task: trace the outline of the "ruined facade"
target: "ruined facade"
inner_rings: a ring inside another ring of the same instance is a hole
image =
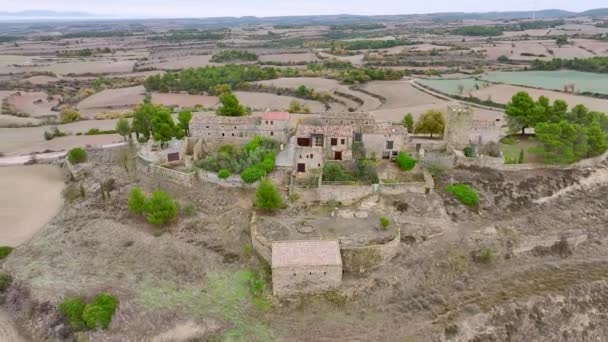
[[[322,168],[325,160],[348,161],[353,159],[352,151],[353,135],[353,131],[352,126],[348,125],[335,126],[325,125],[320,126],[314,125],[300,125],[296,132],[296,142],[294,162],[294,171],[299,174],[304,174],[314,169]]]
[[[269,137],[283,143],[287,142],[288,132],[289,113],[285,112],[269,112],[259,116],[232,117],[209,115],[194,115],[190,124],[190,135],[194,138],[199,138],[224,141],[228,143],[237,142],[245,142],[256,136],[262,136]]]
[[[273,294],[277,296],[287,296],[305,294],[312,294],[337,289],[342,283],[342,262],[338,240],[323,240],[301,241],[292,241],[278,241],[272,242],[272,254],[271,261]]]

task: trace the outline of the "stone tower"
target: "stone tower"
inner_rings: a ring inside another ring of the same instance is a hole
[[[473,111],[470,106],[462,105],[457,105],[453,106],[448,106],[445,131],[445,140],[448,146],[458,150],[461,150],[470,145],[470,136],[472,131],[473,117]]]

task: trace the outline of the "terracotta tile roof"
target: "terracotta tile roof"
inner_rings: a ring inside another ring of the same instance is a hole
[[[287,112],[267,112],[262,115],[262,120],[285,121],[288,121],[290,116],[291,115]]]
[[[353,129],[352,126],[340,125],[300,125],[297,130],[297,137],[309,137],[315,134],[320,134],[324,135],[328,137],[352,137],[353,133]]]
[[[272,268],[307,266],[317,266],[340,265],[342,264],[338,240],[319,240],[301,241],[295,240],[293,241],[276,241],[272,243]]]

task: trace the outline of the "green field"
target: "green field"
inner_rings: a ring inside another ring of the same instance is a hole
[[[488,82],[478,81],[472,78],[464,78],[462,79],[422,79],[416,82],[421,84],[432,88],[440,91],[447,94],[454,95],[467,96],[471,92],[477,89],[476,85],[481,89],[488,86]],[[459,88],[461,86],[463,87],[461,92]]]
[[[574,84],[577,92],[591,92],[595,93],[608,94],[608,75],[602,74],[575,71],[565,70],[559,70],[557,71],[536,71],[514,72],[493,72],[483,75],[482,79],[490,81],[515,85],[526,86],[541,88],[552,90],[563,90],[564,84]]]

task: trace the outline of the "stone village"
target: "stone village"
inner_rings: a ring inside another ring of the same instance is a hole
[[[268,176],[285,189],[290,198],[320,206],[324,203],[337,203],[348,206],[319,215],[308,213],[289,213],[270,216],[254,214],[250,225],[253,249],[271,265],[273,293],[278,296],[287,296],[318,293],[340,288],[343,272],[361,273],[385,265],[397,254],[401,236],[399,226],[393,225],[388,229],[378,228],[378,220],[384,219],[384,213],[376,204],[378,195],[430,194],[434,188],[433,177],[424,166],[424,159],[442,163],[449,167],[459,163],[502,164],[502,159],[483,156],[473,159],[465,157],[462,151],[466,146],[480,146],[489,135],[497,141],[501,123],[481,123],[473,121],[473,109],[467,106],[447,108],[445,132],[442,139],[427,139],[411,136],[404,125],[377,121],[368,113],[354,112],[313,115],[292,115],[286,112],[267,112],[258,116],[230,117],[196,114],[190,124],[190,136],[182,141],[172,140],[164,150],[150,142],[141,148],[138,154],[138,162],[148,174],[188,187],[195,187],[198,182],[205,181],[228,187],[252,187],[236,176],[219,177],[217,173],[203,170],[188,171],[206,155],[226,145],[242,146],[256,136],[276,140],[280,145],[276,158],[276,169]],[[329,163],[336,163],[348,168],[361,160],[377,161],[377,178],[373,181],[330,182],[323,179],[323,167]],[[406,151],[420,161],[414,169],[405,173],[396,168],[394,161],[402,151]]]

